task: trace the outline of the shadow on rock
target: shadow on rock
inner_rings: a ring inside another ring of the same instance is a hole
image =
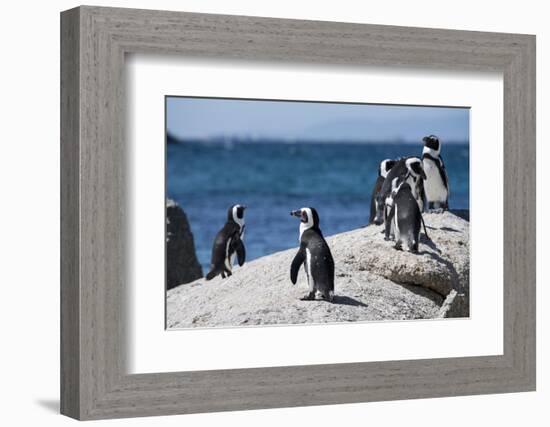
[[[427,238],[425,234],[422,233],[420,236],[420,243],[426,246],[427,246],[434,251],[438,253],[441,253],[441,251],[437,246],[431,239]],[[424,251],[419,251],[418,254],[421,255],[425,254],[429,254],[432,252]]]
[[[368,307],[368,305],[362,302],[350,297],[346,296],[341,296],[335,295],[332,302],[335,304],[343,305],[356,306],[364,307]]]
[[[453,232],[457,233],[461,231],[458,230],[450,227],[442,227],[438,229],[441,229],[439,230]]]

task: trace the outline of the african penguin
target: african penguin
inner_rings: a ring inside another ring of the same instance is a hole
[[[391,195],[392,187],[392,183],[394,179],[404,177],[410,184],[412,192],[422,212],[425,201],[425,194],[423,186],[423,181],[425,177],[420,158],[415,157],[399,158],[395,164],[388,173],[376,198],[377,200],[376,206],[377,208],[375,217],[373,223],[377,225],[384,223],[389,212],[389,208],[386,204],[387,198]]]
[[[405,249],[411,252],[418,252],[419,236],[421,227],[422,215],[409,183],[406,179],[394,178],[393,186],[394,188],[391,198],[392,202],[391,209],[387,220],[392,222],[395,235],[395,248],[399,250]]]
[[[386,216],[385,202],[386,198],[390,195],[391,191],[392,182],[394,178],[398,177],[407,173],[406,158],[401,158],[396,161],[395,165],[391,168],[382,184],[381,188],[376,197],[376,214],[373,223],[377,225],[381,225],[384,221],[384,217]]]
[[[373,189],[371,197],[370,211],[369,224],[372,224],[375,218],[377,209],[377,196],[381,188],[388,173],[395,164],[396,160],[389,159],[385,159],[380,163],[378,171],[378,176]]]
[[[223,227],[217,234],[214,241],[212,251],[210,272],[206,276],[206,280],[210,280],[220,274],[224,278],[232,274],[233,258],[236,252],[239,266],[243,265],[245,261],[245,247],[243,241],[245,225],[244,216],[244,211],[246,207],[238,204],[228,208],[227,221]]]
[[[441,149],[441,145],[438,137],[434,135],[430,135],[423,138],[424,145],[422,157],[423,168],[427,177],[424,184],[427,200],[427,206],[429,210],[443,211],[448,209],[448,203],[449,191],[448,178],[443,160],[440,154]]]
[[[290,273],[292,283],[296,285],[299,269],[303,263],[308,281],[309,291],[301,300],[314,300],[318,292],[324,300],[332,302],[334,294],[334,273],[335,269],[334,262],[329,246],[325,240],[319,227],[319,216],[314,208],[308,207],[293,211],[289,214],[300,218],[300,247],[292,262]]]

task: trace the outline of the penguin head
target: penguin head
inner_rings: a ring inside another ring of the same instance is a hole
[[[419,158],[415,157],[411,157],[406,160],[406,166],[409,174],[413,176],[415,180],[420,177],[425,180],[427,179],[427,178],[422,165],[422,161]]]
[[[389,159],[385,159],[380,163],[379,168],[379,176],[386,178],[386,177],[388,173],[396,163],[396,160]]]
[[[430,135],[423,138],[424,146],[423,152],[430,152],[434,154],[439,155],[441,146],[440,147],[440,142],[438,137],[434,135]]]
[[[319,217],[317,212],[315,208],[309,207],[305,207],[300,209],[289,212],[293,216],[299,217],[301,222],[301,226],[305,229],[314,228],[319,228]]]
[[[230,222],[234,222],[240,225],[241,227],[244,223],[244,212],[246,208],[246,206],[238,204],[231,206],[228,210],[228,221]]]

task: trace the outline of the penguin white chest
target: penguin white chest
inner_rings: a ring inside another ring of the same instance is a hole
[[[395,207],[393,221],[393,231],[396,241],[399,241],[400,239],[400,233],[398,215],[398,206],[396,205]]]
[[[230,238],[229,238],[226,243],[225,260],[225,265],[227,268],[227,269],[231,271],[232,269],[233,260],[231,255],[230,254],[230,247],[232,239]]]
[[[429,159],[424,159],[423,163],[423,167],[427,178],[425,181],[424,186],[427,199],[431,202],[435,201],[442,202],[447,201],[448,191],[441,177],[439,169],[435,162]]]
[[[313,291],[314,287],[314,282],[311,271],[311,254],[310,250],[306,247],[306,257],[305,266],[308,283],[309,288],[310,292]]]

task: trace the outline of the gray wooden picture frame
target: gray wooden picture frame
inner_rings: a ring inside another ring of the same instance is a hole
[[[173,12],[91,7],[84,6],[61,13],[61,413],[79,419],[95,419],[237,410],[526,391],[535,390],[535,36],[528,35],[476,32]],[[461,70],[490,70],[504,73],[504,318],[503,355],[398,361],[127,375],[125,368],[126,328],[125,319],[126,241],[125,212],[126,172],[124,63],[126,53],[172,54],[193,57],[252,59],[351,66],[376,65]]]

